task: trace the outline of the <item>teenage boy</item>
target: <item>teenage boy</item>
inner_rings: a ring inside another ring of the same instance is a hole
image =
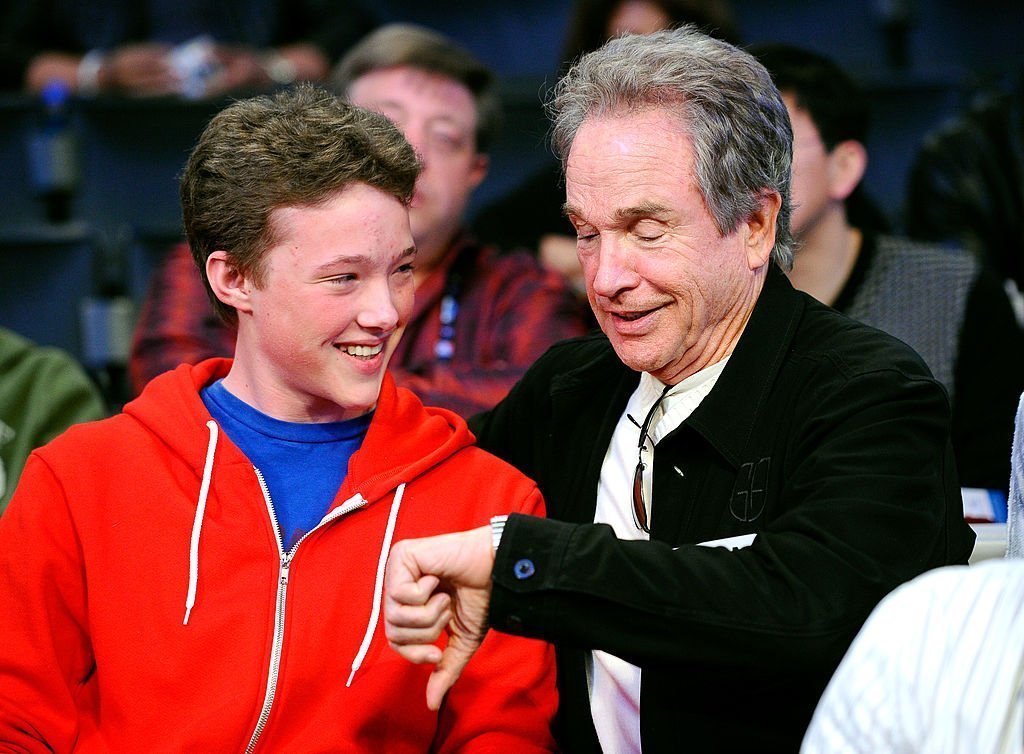
[[[420,165],[411,147],[387,119],[308,86],[289,92],[234,103],[210,122],[189,159],[182,181],[183,216],[192,252],[216,309],[238,327],[234,359],[214,359],[163,374],[113,419],[75,428],[31,456],[0,531],[0,741],[25,751],[548,751],[555,699],[550,649],[542,643],[497,636],[474,681],[435,714],[422,702],[429,669],[411,666],[389,649],[379,620],[385,560],[394,539],[477,526],[509,510],[536,514],[544,508],[536,486],[511,468],[474,447],[465,423],[448,410],[427,408],[409,391],[397,388],[385,369],[411,313],[416,253],[407,213]]]

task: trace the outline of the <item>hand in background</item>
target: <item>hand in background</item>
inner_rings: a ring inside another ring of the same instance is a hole
[[[208,81],[205,96],[212,97],[231,91],[249,88],[261,88],[276,85],[288,84],[294,81],[319,81],[326,77],[329,70],[329,61],[315,45],[301,43],[281,48],[262,51],[239,46],[215,45],[213,55],[218,64],[218,72]]]
[[[99,69],[97,82],[99,90],[105,92],[116,92],[139,96],[159,96],[177,93],[180,88],[180,81],[168,59],[169,46],[156,43],[141,43],[120,47],[107,55]]]
[[[95,72],[94,86],[96,91],[141,96],[157,96],[177,93],[180,88],[180,81],[168,59],[169,47],[161,44],[144,43],[124,46],[104,56]],[[78,91],[81,56],[60,52],[44,52],[36,56],[30,63],[25,75],[25,86],[28,91],[39,93],[51,81],[63,81],[70,91]]]

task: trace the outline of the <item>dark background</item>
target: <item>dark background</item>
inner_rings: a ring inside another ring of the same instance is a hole
[[[82,298],[120,296],[139,303],[153,265],[180,233],[176,177],[203,124],[225,101],[193,103],[165,100],[102,99],[70,102],[67,120],[76,140],[79,178],[65,222],[49,222],[44,201],[33,194],[28,163],[28,143],[43,125],[43,107],[34,97],[0,94],[0,323],[41,342],[64,347],[87,362],[115,358],[125,344],[91,343],[79,325]],[[743,43],[785,41],[826,53],[844,67],[869,90],[875,115],[869,141],[868,191],[899,229],[908,166],[924,135],[970,102],[979,93],[1004,84],[1021,72],[1024,59],[1024,8],[1020,3],[990,0],[864,0],[858,3],[847,0],[733,0],[733,9]],[[504,128],[492,154],[491,174],[475,196],[471,212],[507,192],[545,160],[545,123],[540,99],[557,72],[571,4],[566,0],[450,0],[430,4],[419,0],[376,0],[372,7],[382,21],[410,21],[436,28],[462,43],[497,72],[505,105]]]

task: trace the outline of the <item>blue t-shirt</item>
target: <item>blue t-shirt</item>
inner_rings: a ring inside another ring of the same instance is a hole
[[[200,395],[211,416],[260,472],[267,487],[286,550],[318,524],[332,503],[346,474],[349,458],[360,447],[369,425],[372,413],[347,421],[320,423],[297,423],[280,420],[264,414],[233,395],[218,381],[200,390]]]

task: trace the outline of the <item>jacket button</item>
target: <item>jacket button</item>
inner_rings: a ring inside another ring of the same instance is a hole
[[[520,580],[524,580],[533,576],[535,572],[535,566],[531,559],[519,559],[514,565],[513,571],[516,578]]]

